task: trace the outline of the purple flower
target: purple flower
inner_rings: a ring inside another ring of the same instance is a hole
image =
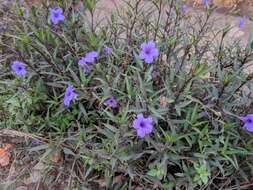
[[[90,64],[94,63],[97,57],[97,52],[96,51],[92,51],[87,53],[86,54],[83,59],[84,59],[85,62],[89,64]]]
[[[88,64],[85,60],[83,56],[78,62],[79,65],[83,68],[84,72],[86,75],[90,73],[90,68]]]
[[[104,101],[104,104],[107,106],[113,107],[111,108],[116,108],[118,104],[116,99],[114,97],[110,97],[108,98]]]
[[[89,74],[90,73],[90,69],[89,64],[91,64],[95,63],[95,61],[97,57],[97,52],[93,51],[86,53],[84,57],[81,57],[79,61],[78,62],[79,65],[83,67],[84,71],[85,74]]]
[[[42,143],[40,141],[36,139],[32,139],[31,143],[34,145],[38,145]]]
[[[209,1],[207,0],[202,0],[202,3],[207,7],[209,3]]]
[[[61,8],[57,7],[54,8],[49,8],[50,14],[49,19],[50,17],[51,22],[54,24],[58,24],[59,22],[64,20],[65,18],[63,14],[62,15],[63,11]]]
[[[67,107],[69,107],[70,103],[72,100],[73,99],[77,97],[77,95],[73,90],[73,89],[72,85],[68,85],[68,87],[66,89],[64,96],[64,105]]]
[[[181,7],[181,11],[184,15],[187,11],[188,9],[188,6],[185,4],[184,3]]]
[[[106,55],[110,55],[112,52],[112,48],[106,47],[103,49],[103,51]]]
[[[26,68],[24,67],[26,67],[24,63],[20,61],[17,61],[17,60],[13,62],[11,66],[12,70],[16,73],[16,75],[20,77],[25,76],[26,72]]]
[[[78,65],[83,66],[86,64],[87,64],[84,58],[85,57],[81,57],[78,62]]]
[[[84,65],[83,63],[83,67],[82,65],[84,73],[87,75],[89,74],[91,70],[90,69],[89,65],[85,63]]]
[[[209,1],[207,0],[202,0],[202,3],[207,7],[208,7]]]
[[[140,59],[143,59],[147,64],[151,64],[152,63],[154,58],[158,57],[159,53],[159,51],[156,47],[154,42],[152,41],[150,41],[146,43],[145,42],[141,44],[141,51],[139,55]]]
[[[153,122],[152,118],[150,116],[146,118],[144,117],[142,113],[140,114],[138,114],[136,119],[133,122],[133,129],[134,127],[137,131],[137,135],[141,138],[144,138],[144,136],[150,134],[152,132],[153,128],[152,122]]]
[[[244,16],[240,18],[239,19],[239,28],[243,28],[246,20],[247,18],[248,17]]]
[[[253,132],[253,114],[249,114],[243,117],[239,117],[241,121],[242,120],[244,122],[244,126],[243,127],[247,130],[251,132]]]

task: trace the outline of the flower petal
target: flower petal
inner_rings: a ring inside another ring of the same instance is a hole
[[[84,57],[83,56],[80,60],[79,58],[78,65],[84,66],[84,64],[86,64]]]
[[[152,124],[153,122],[152,116],[151,118],[150,116],[146,118],[146,121],[149,123],[147,124]]]
[[[239,117],[240,120],[244,122],[247,122],[248,118],[248,116],[244,116],[246,117]]]
[[[83,66],[83,68],[84,74],[88,75],[90,72],[91,71],[89,66],[87,66],[89,65],[85,63]]]
[[[140,127],[141,120],[139,120],[138,118],[134,120],[133,123],[133,128],[138,130]]]
[[[244,126],[244,128],[250,132],[253,132],[253,123],[245,123]]]
[[[142,49],[143,49],[147,46],[147,42],[146,44],[145,42],[141,44],[140,47]]]
[[[159,54],[159,52],[157,48],[153,48],[151,52],[151,54],[153,57],[157,57]]]
[[[151,56],[146,56],[144,60],[147,64],[151,64],[153,61],[153,57]]]
[[[141,59],[145,59],[146,55],[145,51],[141,51],[139,55],[140,60]]]
[[[144,138],[146,134],[144,130],[140,129],[138,129],[137,132],[137,136],[141,137],[139,138]]]
[[[137,119],[142,120],[144,119],[143,113],[139,113],[138,115],[137,113]]]
[[[152,132],[153,128],[152,124],[146,124],[145,129],[145,134],[150,134]]]
[[[148,47],[151,48],[155,48],[155,44],[154,41],[149,41],[147,44]]]
[[[62,21],[66,18],[64,17],[66,16],[60,15],[58,19]]]

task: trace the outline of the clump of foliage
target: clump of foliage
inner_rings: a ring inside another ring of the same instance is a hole
[[[11,27],[3,36],[1,45],[8,56],[2,63],[0,89],[1,127],[23,131],[42,136],[47,140],[29,153],[33,155],[41,155],[41,162],[47,163],[46,154],[55,149],[63,149],[66,164],[72,158],[70,174],[76,179],[75,186],[98,189],[98,185],[95,181],[99,179],[105,179],[107,189],[133,189],[137,186],[144,189],[223,189],[249,185],[252,177],[252,151],[253,143],[251,134],[242,127],[238,117],[252,112],[252,84],[253,74],[245,72],[252,58],[253,52],[251,39],[245,47],[237,39],[232,42],[227,40],[227,35],[232,27],[228,26],[221,30],[215,32],[211,19],[214,8],[208,5],[200,17],[192,17],[185,6],[180,1],[166,0],[154,0],[144,4],[139,0],[125,4],[125,11],[119,9],[107,19],[97,23],[96,16],[96,3],[92,0],[77,1],[67,1],[44,3],[28,9],[21,6],[16,6],[9,18]],[[63,11],[58,13],[65,15],[59,21],[51,19],[50,13],[54,7],[61,7]],[[18,75],[12,67],[15,60],[24,64],[25,74]],[[148,43],[151,43],[152,59],[141,55]],[[120,184],[113,183],[114,176],[123,176]],[[141,126],[147,126],[148,131],[142,131]],[[49,170],[45,170],[45,177]]]

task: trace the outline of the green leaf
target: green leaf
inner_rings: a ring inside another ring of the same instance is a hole
[[[95,8],[96,2],[95,0],[83,0],[84,6],[91,12],[93,12],[94,8]]]

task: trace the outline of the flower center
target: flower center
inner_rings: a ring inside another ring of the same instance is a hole
[[[140,127],[143,128],[145,127],[145,123],[144,122],[140,122]]]
[[[59,17],[59,13],[55,12],[57,13],[54,13],[54,17],[57,17],[55,18]]]
[[[252,123],[252,119],[247,119],[247,123]]]
[[[151,49],[150,48],[146,48],[145,51],[146,54],[150,54],[151,53]]]
[[[21,71],[22,69],[22,67],[17,67],[19,68],[17,69]]]

